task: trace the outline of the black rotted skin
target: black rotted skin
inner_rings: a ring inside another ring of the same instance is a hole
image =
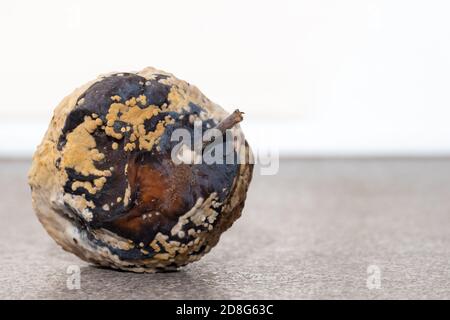
[[[178,128],[188,129],[193,137],[194,126],[189,120],[189,114],[200,114],[204,109],[190,102],[188,110],[181,113],[171,112],[162,112],[143,123],[147,131],[155,130],[157,123],[168,115],[175,119],[175,123],[167,125],[158,145],[161,151],[156,151],[155,147],[150,151],[141,151],[137,148],[130,152],[123,151],[124,146],[128,141],[130,133],[125,131],[123,139],[117,140],[107,135],[99,128],[93,134],[98,150],[105,155],[105,159],[96,163],[96,167],[101,170],[108,170],[113,167],[112,175],[100,191],[95,194],[91,194],[81,187],[73,191],[71,187],[74,181],[92,181],[97,176],[84,176],[70,168],[64,168],[69,178],[64,188],[66,193],[77,195],[84,195],[87,200],[92,200],[96,207],[92,210],[94,218],[91,222],[83,221],[85,230],[104,228],[137,243],[149,243],[158,232],[169,235],[173,226],[178,222],[178,218],[194,206],[199,197],[206,199],[211,193],[216,192],[221,203],[229,196],[239,168],[238,164],[189,165],[185,164],[175,166],[171,160],[171,151],[178,141],[170,141],[171,133]],[[109,76],[91,86],[79,99],[84,99],[83,103],[75,108],[68,116],[58,142],[58,148],[63,152],[67,135],[83,122],[85,116],[90,116],[95,112],[104,123],[112,102],[111,97],[118,95],[124,101],[145,94],[148,104],[160,107],[164,104],[169,104],[168,95],[171,87],[157,81],[165,75],[158,76],[147,85],[148,80],[138,75],[126,73]],[[155,196],[148,190],[168,187],[174,189],[174,195],[146,203]],[[124,259],[139,259],[143,257],[139,249],[126,251],[107,247]],[[128,206],[116,202],[117,197],[123,197],[129,182],[132,187],[131,199]],[[161,212],[147,221],[137,220],[143,214]],[[203,132],[216,124],[213,120],[203,121]],[[175,236],[168,240],[176,240],[183,243],[193,240],[186,236],[182,240]],[[116,132],[126,125],[117,120],[114,126]],[[94,239],[88,232],[88,237],[98,245],[108,246]],[[115,202],[108,212],[101,206]],[[134,177],[127,177],[124,173],[127,163],[129,175],[134,173]],[[116,142],[120,145],[116,151],[112,149],[112,142]],[[136,172],[144,174],[149,176],[136,176]],[[70,206],[66,204],[67,210],[72,211]],[[144,248],[152,253],[153,249]],[[216,208],[219,213],[222,207]],[[190,229],[189,223],[185,228]],[[179,178],[173,180],[174,176]]]
[[[153,80],[147,80],[143,77],[133,74],[127,73],[123,73],[119,75],[111,75],[92,85],[84,94],[79,97],[78,101],[84,100],[83,104],[75,108],[67,117],[58,145],[61,150],[66,141],[65,138],[66,134],[75,129],[79,124],[83,122],[85,116],[89,116],[93,113],[97,113],[104,122],[111,103],[111,97],[117,95],[121,97],[123,101],[142,95],[146,96],[148,104],[155,105],[159,107],[168,102],[167,97],[171,87],[157,81],[166,76],[162,75]],[[144,85],[148,81],[152,84],[150,85]]]

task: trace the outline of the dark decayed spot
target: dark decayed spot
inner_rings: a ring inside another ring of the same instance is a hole
[[[115,75],[109,76],[94,84],[82,95],[79,97],[78,101],[83,100],[83,103],[70,112],[66,120],[58,145],[60,151],[66,142],[66,134],[75,129],[78,125],[84,121],[84,117],[92,115],[94,113],[98,114],[104,122],[110,106],[112,102],[111,97],[116,95],[121,97],[121,103],[133,97],[137,97],[141,95],[145,95],[148,103],[159,107],[168,102],[167,97],[171,87],[153,80],[150,81],[150,85],[146,85],[147,80],[143,77],[133,74],[125,73],[121,75]]]
[[[158,232],[169,234],[171,229],[178,222],[178,217],[186,212],[194,206],[198,198],[206,199],[213,192],[218,193],[218,202],[223,202],[229,194],[238,169],[238,165],[216,164],[185,164],[175,165],[171,159],[171,151],[178,141],[170,141],[170,137],[173,131],[178,128],[183,128],[191,132],[191,145],[194,144],[193,125],[189,123],[188,116],[184,116],[183,118],[167,128],[159,143],[160,151],[143,152],[139,151],[134,152],[128,163],[128,180],[131,186],[133,203],[126,214],[116,219],[105,221],[105,225],[110,230],[132,240],[146,242],[151,241]],[[206,130],[206,125],[215,123],[211,120],[203,122],[203,129]],[[142,220],[141,215],[151,213],[151,218]],[[189,242],[190,238],[176,239],[182,243]],[[187,230],[195,226],[191,222],[185,226]],[[204,226],[195,228],[203,230]],[[217,208],[220,213],[221,207]]]

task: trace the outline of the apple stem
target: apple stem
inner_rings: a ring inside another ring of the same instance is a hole
[[[235,111],[219,123],[216,125],[215,129],[218,129],[222,134],[226,134],[226,130],[230,129],[243,120],[243,116],[244,112],[239,111],[239,109],[236,109]],[[204,149],[209,145],[215,141],[213,140],[211,141],[204,141],[203,144],[202,150],[206,150]]]

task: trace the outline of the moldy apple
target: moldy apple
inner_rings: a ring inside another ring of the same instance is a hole
[[[98,265],[137,272],[149,272],[173,270],[199,259],[216,245],[220,236],[241,214],[252,175],[253,166],[250,161],[230,164],[175,164],[170,157],[174,142],[170,138],[175,129],[194,130],[193,122],[199,119],[204,128],[230,129],[235,134],[242,134],[238,122],[242,120],[240,111],[229,115],[218,105],[210,101],[195,87],[165,72],[150,67],[136,73],[118,73],[105,75],[77,89],[63,100],[56,109],[48,129],[34,156],[29,178],[34,208],[40,221],[53,239],[64,249],[87,261]],[[251,160],[251,150],[243,139],[234,144],[233,153]]]

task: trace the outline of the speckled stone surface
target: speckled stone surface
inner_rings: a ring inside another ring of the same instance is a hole
[[[0,298],[5,299],[234,299],[340,299],[358,298],[367,299],[450,298],[450,160],[331,160],[296,160],[282,161],[279,174],[275,176],[260,176],[257,167],[242,218],[228,231],[208,256],[178,272],[159,274],[135,274],[92,267],[59,248],[45,232],[32,211],[26,177],[30,161],[0,161]],[[69,290],[66,285],[67,267],[78,264],[81,269],[81,290]],[[377,265],[381,271],[381,288],[369,290],[366,285],[368,265]]]

